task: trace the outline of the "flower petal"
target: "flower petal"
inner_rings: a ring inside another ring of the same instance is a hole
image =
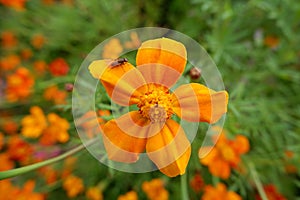
[[[141,86],[145,85],[145,81],[141,73],[132,65],[128,61],[122,64],[117,66],[111,66],[112,60],[99,60],[91,63],[89,67],[90,72],[94,78],[100,79],[108,94],[112,99],[116,103],[126,106],[136,103],[135,100],[141,95],[139,91],[135,89],[142,87]]]
[[[133,119],[137,124],[142,126],[147,124],[149,121],[142,119],[137,116],[138,112],[131,112],[115,120],[111,120],[104,125],[103,130],[103,139],[104,143],[109,159],[120,162],[131,163],[129,162],[134,162],[138,160],[138,155],[145,150],[146,142],[146,138],[142,138],[137,135],[137,137],[132,136],[127,133],[120,127],[118,123],[124,124],[129,123],[127,124],[132,124]],[[126,126],[130,129],[132,127]],[[140,134],[137,131],[136,134]]]
[[[137,66],[154,63],[155,64],[161,64],[174,69],[175,70],[180,74],[183,72],[187,61],[187,54],[185,46],[181,43],[171,39],[165,38],[158,38],[160,39],[149,40],[143,43],[142,44],[140,48],[138,50],[136,58],[136,62]]]
[[[167,120],[165,125],[160,132],[153,136],[148,139],[146,147],[146,150],[149,157],[156,165],[160,171],[170,177],[174,177],[180,174],[180,175],[184,174],[187,165],[190,157],[191,151],[190,143],[185,134],[183,130],[178,123],[173,120]]]
[[[174,91],[174,95],[177,95],[174,99],[173,109],[176,114],[183,119],[188,121],[197,122],[201,121],[202,122],[214,123],[219,120],[222,115],[227,112],[228,96],[228,92],[224,91],[217,92],[208,88],[203,85],[195,83],[186,84],[179,87]],[[177,98],[179,100],[174,100]]]
[[[140,71],[144,78],[147,83],[153,83],[162,85],[168,88],[171,88],[176,82],[181,75],[178,71],[171,67],[165,65],[159,64],[154,64],[150,63],[152,64],[146,64],[138,66],[137,69]]]

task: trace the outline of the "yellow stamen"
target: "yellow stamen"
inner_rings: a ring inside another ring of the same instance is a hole
[[[167,88],[160,86],[152,84],[148,86],[149,90],[149,91],[140,97],[140,102],[136,105],[139,107],[139,111],[142,116],[149,119],[152,123],[161,122],[165,122],[173,114],[172,105],[172,96]]]

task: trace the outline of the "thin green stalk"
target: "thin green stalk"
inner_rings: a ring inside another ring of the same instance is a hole
[[[267,196],[266,195],[261,182],[259,178],[255,168],[254,167],[253,163],[249,163],[249,169],[252,176],[255,184],[257,188],[259,194],[262,199],[263,200],[268,200]]]
[[[70,150],[63,154],[58,156],[41,162],[26,166],[5,171],[0,172],[0,180],[17,176],[31,171],[35,170],[39,168],[53,163],[64,159],[65,158],[74,154],[84,149],[86,147],[82,144]],[[96,141],[97,140],[91,140],[91,141],[86,144],[89,145],[90,145]]]
[[[182,175],[181,176],[181,197],[182,195],[181,199],[184,200],[189,200],[188,189],[187,181],[187,177],[186,173]]]

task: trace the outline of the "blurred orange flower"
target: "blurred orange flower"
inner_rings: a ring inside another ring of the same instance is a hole
[[[15,135],[10,137],[8,143],[8,147],[7,152],[11,159],[17,161],[21,162],[23,164],[27,164],[30,160],[33,152],[33,148],[32,146],[17,135]]]
[[[7,134],[13,134],[17,133],[18,129],[18,123],[17,123],[10,118],[8,116],[7,118],[3,118],[3,123],[1,125],[3,131]]]
[[[45,39],[44,35],[40,34],[37,34],[33,36],[31,40],[31,43],[33,47],[37,49],[41,49],[44,45],[46,41],[46,37]]]
[[[248,152],[250,147],[249,146],[249,142],[247,138],[245,136],[241,135],[237,135],[234,140],[228,140],[225,135],[224,131],[223,131],[220,136],[220,137],[213,148],[204,158],[200,159],[200,162],[204,165],[208,166],[208,168],[211,174],[218,177],[225,179],[227,179],[230,175],[231,168],[237,168],[240,161],[240,156]],[[206,150],[203,148],[199,150],[199,154],[200,154],[202,150]]]
[[[201,191],[202,190],[203,190],[205,184],[203,179],[200,173],[196,173],[191,180],[190,183],[191,188],[197,193]]]
[[[242,198],[236,193],[232,191],[227,191],[227,190],[226,186],[222,183],[218,183],[216,187],[214,187],[210,185],[205,186],[204,191],[204,193],[201,199],[204,200],[242,200]]]
[[[0,171],[4,171],[8,170],[13,169],[15,165],[13,161],[11,160],[9,155],[6,153],[0,153],[0,163],[1,163],[0,167]],[[0,198],[1,196],[1,192],[0,193]],[[1,180],[0,182],[1,184]],[[1,188],[0,190],[1,191]]]
[[[268,47],[272,49],[276,49],[278,46],[280,41],[278,37],[274,36],[270,36],[272,35],[265,37],[264,42],[264,44]]]
[[[135,49],[139,47],[141,45],[141,41],[140,41],[137,33],[135,32],[131,32],[130,35],[130,39],[132,40],[125,42],[124,47],[125,45],[125,48],[131,49]]]
[[[119,39],[114,38],[110,40],[109,41],[106,45],[105,45],[103,50],[102,57],[105,59],[115,59],[119,57],[123,50],[122,46],[119,40]]]
[[[0,60],[0,69],[4,71],[6,71],[11,70],[15,68],[19,65],[20,65],[21,61],[21,58],[20,60],[19,56],[12,54],[13,55],[9,55],[5,57]]]
[[[21,121],[22,126],[21,133],[23,136],[31,138],[35,138],[39,137],[47,126],[47,121],[42,109],[41,108],[37,106],[34,106],[30,108],[30,115],[25,116]]]
[[[274,185],[270,184],[268,185],[266,185],[263,187],[268,200],[287,200],[283,195],[279,193]],[[256,200],[262,200],[262,198],[257,194],[256,196]]]
[[[1,33],[1,39],[2,43],[1,44],[3,48],[11,48],[16,46],[18,42],[18,41],[14,33],[10,31],[6,31]],[[13,0],[0,0],[1,3],[5,2],[7,3],[15,1]]]
[[[102,191],[97,187],[89,187],[86,192],[86,195],[87,199],[92,200],[103,200],[103,198]]]
[[[33,64],[33,65],[35,72],[37,72],[38,75],[41,75],[45,73],[45,72],[48,68],[48,66],[46,62],[41,60],[37,60],[39,61],[35,61]]]
[[[0,0],[0,4],[1,3],[5,6],[10,7],[18,11],[21,11],[25,9],[25,4],[27,0]]]
[[[2,132],[0,132],[0,151],[2,149],[4,142],[4,136]]]
[[[27,60],[31,58],[33,54],[32,50],[28,48],[26,48],[21,51],[21,57],[24,59],[22,60]]]
[[[39,169],[38,168],[39,175],[40,173],[45,180],[47,184],[51,184],[57,181],[58,177],[58,173],[57,171],[53,169],[54,168],[50,166],[47,166],[43,167]]]
[[[63,187],[66,192],[67,192],[67,196],[70,198],[76,197],[76,196],[84,191],[84,187],[82,179],[78,177],[73,175],[69,175],[63,182]]]
[[[56,105],[61,104],[65,104],[66,102],[67,92],[63,90],[59,90],[57,86],[55,85],[56,86],[51,86],[49,87],[45,90],[43,95],[45,99],[49,101],[53,101]]]
[[[149,200],[168,200],[169,196],[169,195],[168,191],[164,188],[164,184],[162,180],[158,178],[157,178],[147,182],[143,182],[142,187],[142,189],[146,194]]]
[[[56,58],[56,59],[52,61],[49,65],[49,69],[51,74],[54,76],[63,76],[67,74],[69,70],[69,66],[66,61],[62,58]]]
[[[73,156],[66,158],[64,162],[63,169],[61,175],[62,178],[66,178],[67,177],[71,174],[77,161],[77,158],[75,157],[71,157]]]
[[[68,141],[69,140],[69,136],[68,132],[67,132],[70,126],[67,120],[58,116],[58,115],[54,113],[51,113],[47,115],[48,122],[48,126],[43,132],[43,134],[41,138],[40,139],[40,143],[44,145],[51,145],[56,143],[57,142],[64,143]]]
[[[127,194],[121,195],[119,196],[117,200],[138,200],[138,196],[136,192],[134,191],[130,191],[126,193]]]
[[[214,123],[220,119],[223,114],[227,112],[228,95],[226,91],[216,92],[200,84],[194,83],[182,85],[172,92],[170,90],[180,77],[184,70],[187,60],[187,53],[184,45],[176,41],[166,38],[145,41],[138,50],[136,58],[137,67],[135,67],[128,62],[124,62],[119,65],[111,64],[117,61],[98,60],[91,63],[89,67],[90,72],[94,78],[100,79],[108,94],[114,102],[122,106],[137,105],[139,110],[129,112],[116,119],[111,120],[106,123],[103,128],[103,140],[109,159],[120,162],[130,163],[135,162],[139,159],[139,154],[146,150],[148,156],[155,164],[160,171],[168,176],[173,177],[184,174],[191,154],[191,147],[183,129],[176,121],[171,118],[174,113],[181,118],[190,122],[203,122]]]
[[[30,73],[26,68],[22,67],[20,67],[14,72],[16,73],[7,76],[7,80],[6,97],[9,100],[7,101],[13,102],[19,100],[20,100],[29,96],[31,92],[31,90],[34,84],[34,80]]]

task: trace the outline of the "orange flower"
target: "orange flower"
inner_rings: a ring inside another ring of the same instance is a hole
[[[63,167],[63,170],[61,174],[61,177],[64,178],[68,177],[71,173],[72,172],[75,165],[77,161],[77,158],[75,157],[69,157],[65,159]]]
[[[227,191],[227,190],[226,186],[222,183],[218,183],[216,187],[209,185],[204,188],[204,193],[201,199],[204,200],[242,200],[242,198],[236,193],[231,191]]]
[[[204,187],[204,183],[205,184],[203,179],[201,175],[199,174],[201,173],[196,173],[193,178],[190,182],[190,185],[193,190],[197,193],[201,191]]]
[[[19,100],[20,100],[29,96],[31,92],[31,89],[34,84],[34,80],[29,72],[30,71],[23,67],[19,67],[14,74],[8,76],[7,79],[6,97],[8,100],[9,101],[13,102]]]
[[[2,132],[0,132],[0,151],[2,149],[4,142],[4,136]]]
[[[190,143],[185,135],[184,131],[177,122],[170,118],[175,114],[185,120],[193,122],[204,122],[213,123],[217,121],[227,110],[228,95],[226,91],[216,92],[200,84],[193,83],[180,86],[173,93],[169,90],[181,76],[186,64],[186,50],[183,44],[167,38],[145,41],[138,50],[136,60],[137,67],[136,68],[127,61],[117,66],[113,63],[117,61],[100,60],[92,62],[89,69],[93,77],[100,79],[107,92],[115,103],[125,106],[136,104],[139,110],[130,112],[116,119],[111,120],[106,123],[103,128],[103,140],[109,159],[128,163],[137,161],[139,157],[139,153],[146,151],[149,157],[162,172],[171,177],[184,174],[190,157],[191,150]]]
[[[48,66],[45,61],[38,60],[40,61],[35,61],[33,64],[34,69],[39,75],[44,74],[46,70],[48,67]]]
[[[109,41],[104,47],[102,55],[103,58],[111,59],[115,59],[119,57],[120,54],[123,50],[122,46],[119,40],[119,39],[114,38],[110,40]]]
[[[279,193],[274,185],[270,184],[268,185],[266,185],[263,187],[266,194],[268,200],[286,200],[286,199],[283,195]],[[256,200],[262,200],[262,198],[258,195],[256,195]]]
[[[57,86],[50,86],[52,87],[48,87],[44,92],[44,95],[43,95],[45,99],[49,101],[53,101],[56,104],[65,104],[66,102],[67,92],[63,90],[59,90]]]
[[[278,37],[274,36],[267,36],[264,40],[264,44],[268,47],[272,49],[276,49],[278,46],[280,41]]]
[[[146,194],[149,200],[168,200],[169,196],[169,195],[168,191],[164,188],[164,184],[162,180],[158,178],[156,179],[154,179],[148,182],[143,182],[142,187],[142,189]]]
[[[1,3],[5,6],[10,7],[18,11],[20,11],[24,10],[25,5],[26,1],[27,0],[0,0],[0,4]]]
[[[41,138],[40,139],[40,143],[44,145],[51,145],[56,143],[57,142],[64,143],[68,141],[69,140],[69,136],[68,132],[67,132],[69,128],[69,124],[67,120],[58,116],[58,115],[54,113],[51,113],[47,115],[48,123],[49,121],[48,126],[43,132],[43,134]]]
[[[217,141],[215,146],[204,158],[200,159],[200,162],[204,165],[208,166],[209,171],[215,176],[222,177],[220,178],[227,179],[230,175],[231,168],[237,168],[240,161],[240,156],[245,153],[249,151],[249,142],[247,138],[245,136],[241,135],[237,135],[235,139],[236,140],[228,140],[225,135],[224,131],[223,131],[220,136],[219,140]],[[200,149],[198,154],[201,154],[204,149]]]
[[[47,127],[47,123],[46,118],[41,108],[37,106],[34,106],[30,108],[30,115],[25,116],[22,120],[21,123],[22,125],[21,134],[26,137],[32,138],[36,138],[40,136],[43,132],[46,127]]]
[[[23,187],[18,193],[15,199],[24,199],[39,200],[43,200],[45,199],[45,195],[41,193],[38,193],[34,192],[35,185],[35,181],[33,180],[27,180]]]
[[[1,180],[0,183],[0,199],[7,200],[13,200],[17,199],[15,198],[17,193],[18,193],[18,188],[17,188],[12,185],[10,180],[8,179],[4,179],[6,180]],[[0,161],[1,159],[1,154],[0,156]],[[1,168],[1,165],[0,167]],[[0,170],[1,172],[1,169]]]
[[[11,70],[15,68],[19,65],[20,65],[21,61],[19,57],[20,56],[14,55],[10,55],[6,57],[5,57],[0,60],[0,69],[4,71],[6,71]]]
[[[63,186],[64,190],[66,190],[68,197],[72,198],[77,196],[79,194],[84,191],[84,187],[82,179],[78,177],[73,175],[69,175],[63,182]]]
[[[2,32],[1,36],[2,46],[4,48],[11,48],[16,46],[18,42],[17,38],[16,38],[14,33],[10,31],[4,31],[6,32]],[[13,2],[13,0],[12,1],[8,0],[0,0],[0,2],[4,4],[3,2]]]
[[[27,48],[26,48],[22,50],[21,53],[21,57],[25,60],[27,60],[31,58],[33,54],[31,49]]]
[[[3,131],[7,134],[13,134],[17,133],[18,129],[18,124],[16,122],[9,118],[5,118],[2,125],[1,124]]]
[[[47,166],[40,168],[38,171],[43,177],[45,180],[47,184],[51,184],[57,181],[58,176],[58,172],[51,167],[50,166]]]
[[[1,163],[0,167],[0,171],[4,171],[9,170],[14,168],[14,166],[15,166],[13,161],[12,161],[7,153],[0,153],[0,163]],[[1,197],[1,192],[0,195]],[[1,180],[0,182],[1,184]]]
[[[10,137],[8,143],[8,148],[7,152],[12,160],[18,161],[24,164],[27,164],[29,161],[33,152],[33,149],[31,145],[22,139],[17,135]]]
[[[127,194],[121,195],[119,196],[117,200],[138,200],[138,196],[136,192],[134,191],[130,191],[126,193]]]
[[[37,34],[33,36],[31,40],[31,43],[33,47],[37,49],[41,49],[45,43],[46,39],[45,38],[42,34]]]
[[[91,187],[87,189],[86,194],[87,199],[94,200],[103,200],[103,196],[101,190],[97,187]]]
[[[56,58],[56,59],[52,61],[49,65],[49,69],[51,74],[54,76],[63,76],[67,74],[69,70],[69,66],[66,61],[62,58]]]
[[[134,49],[139,47],[141,44],[141,43],[139,39],[138,34],[135,32],[131,32],[130,35],[130,39],[132,40],[125,42],[124,46],[126,46],[124,47],[130,49],[134,48]]]

